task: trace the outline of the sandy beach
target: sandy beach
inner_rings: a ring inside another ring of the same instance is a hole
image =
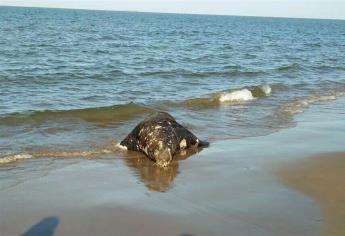
[[[284,235],[288,236],[325,235],[344,235],[344,205],[342,201],[344,193],[341,182],[344,176],[344,147],[343,142],[344,126],[344,114],[335,109],[327,112],[321,104],[297,117],[298,125],[267,136],[216,142],[200,152],[184,160],[180,160],[164,171],[138,154],[131,153],[121,156],[104,155],[96,159],[84,159],[72,158],[66,159],[42,158],[27,160],[1,167],[0,176],[0,199],[1,203],[0,225],[1,235],[53,235],[57,236],[78,235],[238,235]],[[335,107],[342,104],[340,100],[334,103]],[[330,154],[323,154],[331,151],[340,153]]]
[[[62,8],[44,8],[44,4],[33,7],[0,6],[0,236],[150,236],[154,235],[175,236],[345,236],[344,176],[345,141],[345,68],[344,51],[345,21],[332,19],[339,17],[333,9],[344,15],[340,2],[334,4],[308,3],[306,8],[300,1],[288,1],[298,10],[279,4],[264,3],[243,4],[209,0],[211,8],[207,12],[197,11],[200,6],[207,8],[204,1],[178,1],[181,8],[190,2],[197,14],[169,14],[152,12],[158,5],[159,0],[152,2],[154,9],[139,1],[150,12],[112,11],[111,5],[122,5],[103,1],[107,11],[97,10],[69,9],[65,0]],[[201,141],[209,142],[211,146],[196,150],[183,150],[175,155],[169,166],[162,168],[139,152],[124,151],[119,144],[134,129],[138,131],[141,140],[160,150],[154,150],[142,143],[130,143],[129,149],[138,149],[164,160],[177,149],[187,147]],[[216,15],[210,12],[218,4],[222,10],[234,10],[241,5],[266,10],[275,5],[281,10],[273,11],[283,17],[261,17],[267,14]],[[148,116],[157,111],[167,112],[180,124],[195,135],[190,141],[188,133],[169,118],[168,122],[155,121],[150,128],[139,131],[135,127]],[[294,18],[304,9],[307,14],[302,17],[310,17],[318,5],[323,11],[331,11],[331,19],[314,19]],[[86,7],[85,3],[75,1],[75,8]],[[294,13],[285,19],[282,10]],[[167,10],[170,2],[160,0]]]
[[[342,183],[345,177],[345,153],[326,153],[324,154],[316,155],[303,160],[299,160],[291,163],[285,163],[286,165],[282,165],[281,169],[277,170],[277,176],[279,176],[282,182],[288,186],[306,194],[320,204],[324,219],[324,224],[322,228],[322,235],[339,236],[344,235],[345,231],[345,205],[344,201],[345,197],[345,189]]]

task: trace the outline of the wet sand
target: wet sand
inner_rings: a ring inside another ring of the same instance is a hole
[[[264,236],[285,235],[313,236],[319,231],[321,214],[317,204],[302,194],[290,190],[276,181],[269,172],[260,165],[263,156],[247,152],[248,148],[260,149],[256,145],[263,146],[255,139],[244,141],[238,140],[231,143],[237,148],[229,149],[229,142],[214,143],[211,148],[205,149],[185,160],[180,160],[164,171],[142,156],[131,153],[115,159],[111,158],[95,159],[62,159],[42,158],[20,162],[13,168],[0,176],[1,183],[0,196],[1,205],[0,226],[2,235],[11,236],[44,229],[45,222],[49,220],[56,223],[46,227],[50,233],[54,227],[54,235],[177,235],[260,235]]]
[[[275,235],[314,235],[318,232],[320,214],[319,207],[312,201],[303,195],[289,190],[277,183],[273,178],[257,165],[248,165],[247,161],[233,159],[224,165],[224,159],[230,157],[223,151],[210,150],[206,155],[205,151],[184,161],[180,161],[176,167],[163,175],[159,174],[161,170],[151,166],[151,169],[129,166],[122,160],[57,160],[42,159],[32,160],[31,164],[40,165],[39,169],[32,167],[29,174],[28,162],[21,164],[21,170],[12,170],[12,180],[18,176],[26,176],[17,182],[8,182],[0,191],[1,210],[0,223],[1,234],[6,236],[19,235],[38,227],[48,218],[53,218],[59,224],[51,224],[56,228],[53,235],[212,235],[260,235],[264,236]],[[133,162],[143,160],[134,158]]]
[[[120,155],[106,154],[93,159],[73,158],[66,159],[52,158],[41,158],[20,161],[14,164],[0,167],[0,235],[8,236],[21,235],[87,236],[100,235],[186,235],[287,236],[299,236],[332,235],[341,235],[344,229],[341,223],[343,218],[342,203],[343,196],[342,185],[343,174],[340,163],[341,156],[335,155],[334,160],[318,157],[316,163],[303,158],[329,152],[345,153],[344,141],[345,121],[342,105],[340,110],[324,110],[319,106],[297,117],[298,127],[283,130],[267,136],[215,142],[208,148],[185,159],[178,160],[164,172],[139,154],[132,153]],[[268,167],[283,165],[287,168],[280,168],[283,177],[279,178]],[[296,161],[297,167],[290,167]]]
[[[323,235],[336,236],[341,236],[345,235],[345,188],[344,184],[345,176],[345,153],[329,153],[314,156],[301,160],[286,163],[279,168],[277,168],[275,172],[283,183],[301,192],[306,194],[319,203],[321,207],[324,216]]]

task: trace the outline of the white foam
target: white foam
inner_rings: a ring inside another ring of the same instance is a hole
[[[29,154],[23,153],[24,154],[20,154],[12,155],[8,156],[0,157],[0,164],[5,164],[13,162],[20,160],[29,159],[33,158],[33,156]]]
[[[129,149],[127,147],[122,145],[119,143],[117,143],[115,147],[121,150],[126,151]]]
[[[271,94],[272,90],[270,86],[268,85],[263,85],[260,87],[263,92],[264,92],[266,96],[269,96]]]
[[[338,95],[342,95],[339,93],[336,95],[327,95],[315,96],[315,95],[299,99],[296,100],[288,103],[283,106],[283,111],[291,115],[293,115],[304,112],[310,105],[315,103],[318,102],[334,100],[336,100],[337,96]]]
[[[255,99],[252,94],[248,89],[243,89],[241,90],[234,91],[232,92],[224,93],[219,97],[219,101],[222,102],[229,102],[248,101],[253,100]]]

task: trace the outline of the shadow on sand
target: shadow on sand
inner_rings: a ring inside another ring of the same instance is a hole
[[[56,228],[57,227],[59,223],[59,219],[56,217],[48,217],[43,219],[34,225],[24,233],[20,236],[53,236]]]
[[[162,192],[166,192],[170,189],[175,178],[179,173],[179,161],[184,160],[195,154],[200,152],[203,149],[199,148],[200,149],[194,149],[184,150],[174,156],[174,160],[169,166],[165,167],[161,167],[157,166],[154,162],[149,159],[142,154],[137,152],[128,152],[125,156],[125,161],[128,166],[135,171],[141,182],[143,182],[148,189],[152,191]]]

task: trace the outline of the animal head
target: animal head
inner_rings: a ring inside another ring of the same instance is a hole
[[[158,143],[158,147],[154,150],[153,154],[154,158],[152,159],[156,160],[156,164],[163,167],[168,166],[172,160],[173,154],[171,148],[168,147],[164,142],[160,141]]]

